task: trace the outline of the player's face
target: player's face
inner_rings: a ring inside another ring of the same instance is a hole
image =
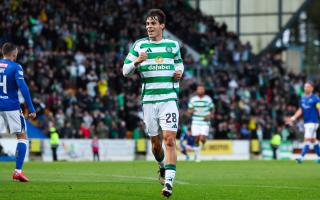
[[[205,94],[205,88],[202,86],[198,86],[196,91],[197,95],[202,96]]]
[[[304,86],[304,90],[305,94],[309,95],[312,94],[313,90],[313,86],[309,83],[306,83]]]
[[[148,17],[146,21],[146,28],[149,38],[153,40],[158,40],[162,39],[162,32],[165,26],[164,24],[160,24],[158,18],[156,17]]]

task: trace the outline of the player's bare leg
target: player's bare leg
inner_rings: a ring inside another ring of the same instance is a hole
[[[17,134],[18,144],[17,143],[16,162],[16,168],[12,176],[13,180],[18,180],[22,182],[27,182],[30,180],[23,174],[22,169],[22,168],[24,161],[27,148],[27,144],[28,142],[26,133],[22,132]]]
[[[165,176],[165,183],[164,187],[162,191],[162,195],[166,197],[170,197],[172,194],[173,181],[175,177],[176,171],[176,163],[177,159],[176,146],[176,132],[172,131],[163,131],[165,145],[166,151],[166,162],[165,169],[166,167]]]
[[[159,180],[162,185],[164,185],[165,181],[165,174],[164,157],[165,159],[164,151],[162,147],[162,134],[159,134],[159,135],[151,137],[152,149],[153,154],[158,163],[159,167]]]
[[[200,135],[200,141],[202,145],[202,147],[203,149],[206,141],[206,136],[204,135]]]

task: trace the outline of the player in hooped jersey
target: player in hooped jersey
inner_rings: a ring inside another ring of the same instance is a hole
[[[299,104],[299,108],[296,112],[292,117],[286,119],[286,124],[291,124],[298,118],[302,115],[303,115],[304,123],[304,146],[302,150],[301,155],[300,157],[296,159],[297,163],[302,163],[304,157],[308,152],[311,144],[314,144],[314,152],[317,154],[318,158],[317,162],[320,163],[320,147],[318,142],[316,138],[317,132],[319,125],[320,102],[320,98],[316,95],[312,93],[314,88],[312,83],[307,81],[304,85],[304,96],[301,97]]]
[[[179,86],[179,80],[181,79],[184,68],[180,54],[180,50],[178,42],[168,39],[163,38],[163,31],[165,27],[165,23],[166,15],[159,9],[152,9],[147,13],[146,22],[146,26],[148,37],[136,41],[131,48],[129,53],[124,62],[123,71],[123,76],[128,76],[132,74],[136,71],[140,73],[142,84],[142,91],[141,98],[142,98],[144,121],[146,126],[146,130],[151,139],[152,147],[152,151],[159,165],[159,180],[165,186],[162,190],[162,195],[166,197],[170,197],[172,193],[173,182],[176,174],[176,162],[177,158],[176,149],[176,133],[178,128],[179,114],[177,105]],[[166,150],[162,149],[163,138]]]
[[[22,167],[23,165],[28,143],[26,131],[26,123],[20,107],[20,103],[18,97],[19,88],[24,98],[28,108],[29,112],[29,118],[33,119],[36,117],[36,113],[32,103],[31,97],[27,86],[24,80],[23,71],[22,66],[15,62],[17,57],[18,51],[17,47],[11,43],[5,43],[2,47],[2,51],[3,59],[0,60],[0,133],[4,133],[8,132],[11,134],[16,134],[18,141],[16,149],[16,168],[14,171],[12,176],[13,180],[18,180],[22,182],[28,182],[29,180],[22,171]]]
[[[201,147],[200,148],[201,143],[203,149],[207,138],[209,134],[210,125],[210,121],[213,117],[214,113],[214,105],[212,100],[209,96],[205,94],[205,89],[204,85],[200,84],[198,84],[196,92],[196,95],[191,98],[189,103],[188,106],[188,111],[192,116],[192,121],[191,130],[192,134],[195,138],[195,144],[194,148],[195,154],[195,160],[196,162],[200,162],[200,153]]]

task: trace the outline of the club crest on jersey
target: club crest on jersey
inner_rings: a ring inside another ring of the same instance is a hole
[[[172,51],[173,51],[171,47],[167,46],[169,47],[166,47],[166,51],[170,53],[172,53]]]
[[[157,56],[159,57],[155,58],[155,62],[158,64],[162,64],[164,60],[161,56]]]

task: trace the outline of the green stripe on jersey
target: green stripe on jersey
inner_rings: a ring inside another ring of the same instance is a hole
[[[133,62],[131,60],[126,58],[124,62],[124,64],[129,64]]]
[[[173,101],[177,101],[177,98],[167,98],[169,99],[158,100],[146,101],[142,101],[143,104],[156,103],[164,102]]]
[[[139,72],[152,71],[171,71],[175,70],[175,69],[174,65],[170,64],[156,64],[152,65],[141,65],[138,69]]]
[[[209,101],[203,100],[195,100],[194,99],[193,104],[198,103],[209,103]]]
[[[193,105],[194,108],[199,108],[210,107],[208,105]]]
[[[161,43],[157,43],[159,44],[155,43],[145,43],[141,44],[140,48],[142,49],[143,48],[148,48],[163,47],[176,47],[176,44],[172,42],[165,42]]]
[[[161,88],[159,89],[145,89],[143,92],[144,95],[156,95],[165,94],[176,93],[180,90],[177,88]]]
[[[207,116],[208,114],[199,115],[193,114],[192,117],[202,117],[200,118]]]
[[[204,113],[210,113],[211,109],[212,108],[202,108],[200,111],[199,108],[194,108],[194,112],[195,114]]]
[[[167,58],[172,59],[174,58],[174,54],[169,52],[161,52],[157,53],[147,53],[147,55],[148,59],[163,58]]]
[[[148,83],[157,83],[172,82],[179,82],[175,80],[174,81],[173,77],[169,76],[165,76],[161,77],[152,77],[144,78],[140,79],[143,81],[141,82]]]
[[[135,56],[138,57],[139,55],[139,53],[132,48],[129,53],[130,53]]]

